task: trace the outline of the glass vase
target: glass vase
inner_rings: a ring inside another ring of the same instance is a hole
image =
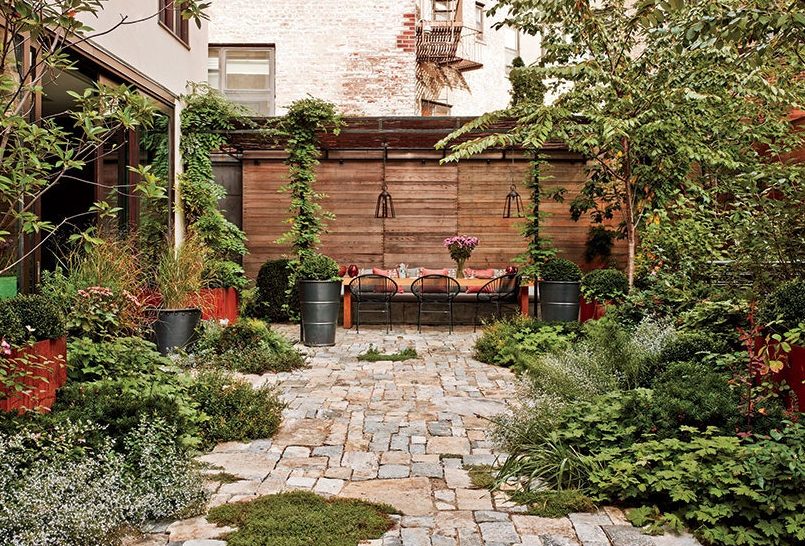
[[[463,279],[464,277],[464,268],[466,260],[467,259],[458,259],[456,260],[455,260],[457,265],[456,272],[456,278],[459,279]]]

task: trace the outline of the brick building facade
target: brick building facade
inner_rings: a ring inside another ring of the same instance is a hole
[[[233,98],[266,115],[282,114],[286,105],[309,94],[334,102],[345,115],[380,116],[453,115],[475,115],[505,106],[508,101],[507,66],[514,56],[520,55],[528,62],[536,60],[539,54],[538,40],[529,36],[520,36],[510,29],[493,30],[494,21],[485,14],[494,1],[456,0],[325,0],[279,0],[271,2],[255,2],[251,0],[214,0],[210,10],[210,82]]]

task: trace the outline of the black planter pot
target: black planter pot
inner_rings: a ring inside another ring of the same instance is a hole
[[[564,281],[541,281],[539,284],[539,298],[541,315],[542,321],[549,321],[572,322],[578,321],[579,315],[580,282]]]
[[[183,349],[189,347],[194,340],[196,329],[201,319],[201,309],[195,308],[186,309],[156,309],[156,320],[154,324],[155,341],[160,353],[164,355],[176,349]]]
[[[315,347],[334,346],[338,317],[340,309],[342,281],[326,281],[300,280],[298,285],[301,313],[301,333],[302,341],[306,346]]]

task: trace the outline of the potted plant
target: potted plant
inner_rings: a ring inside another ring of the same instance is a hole
[[[204,249],[198,241],[189,237],[182,245],[175,249],[169,248],[158,262],[156,274],[156,286],[161,298],[161,306],[156,309],[154,327],[155,341],[160,352],[165,355],[178,348],[185,348],[191,344],[197,326],[201,319],[201,309],[197,306],[200,298],[205,260]]]
[[[479,243],[478,237],[459,235],[447,238],[443,241],[443,245],[448,249],[450,256],[456,263],[456,278],[464,278],[464,268],[466,261],[470,258],[472,253]]]
[[[204,286],[201,290],[200,301],[203,320],[226,320],[232,323],[238,319],[239,299],[239,292],[246,288],[248,282],[242,266],[234,261],[214,259],[216,260],[208,260],[203,274]]]
[[[626,296],[629,290],[628,279],[624,273],[616,269],[597,269],[588,273],[583,277],[580,288],[584,300],[581,307],[581,321],[600,319],[605,313],[605,306],[621,300]]]
[[[545,263],[541,270],[539,286],[539,297],[541,317],[545,321],[559,321],[570,322],[579,320],[580,279],[583,275],[578,265],[568,260],[559,258],[552,258]]]
[[[66,329],[64,316],[58,304],[44,294],[19,295],[0,304],[0,411],[46,410],[52,407],[58,389],[63,386],[67,378],[66,363]]]
[[[779,372],[778,377],[785,380],[796,396],[800,411],[805,407],[805,335],[802,330],[805,319],[805,280],[799,279],[782,283],[769,295],[759,308],[758,318],[760,323],[766,325],[771,334],[766,338],[769,342],[769,353],[782,359],[786,366]]]
[[[343,280],[338,275],[339,267],[336,261],[324,255],[314,252],[307,252],[302,254],[296,268],[295,277],[297,282],[301,311],[301,329],[302,341],[306,346],[317,347],[334,345],[341,298]]]

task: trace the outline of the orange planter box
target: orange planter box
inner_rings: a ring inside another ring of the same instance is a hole
[[[0,387],[3,397],[0,401],[0,411],[8,412],[15,411],[22,413],[27,410],[36,410],[45,411],[50,409],[55,401],[57,390],[63,386],[67,379],[67,371],[66,360],[67,348],[66,337],[57,339],[41,341],[18,351],[13,351],[11,355],[6,358],[13,359],[25,358],[26,362],[22,366],[22,370],[30,375],[22,379],[22,383],[28,387],[25,393],[12,392]]]
[[[202,310],[202,320],[227,320],[231,323],[237,321],[239,313],[238,291],[234,288],[215,288],[213,289],[202,289],[200,297],[200,306]]]
[[[582,296],[580,299],[580,322],[584,323],[590,320],[597,320],[603,317],[606,312],[606,306],[596,301],[589,302]]]

